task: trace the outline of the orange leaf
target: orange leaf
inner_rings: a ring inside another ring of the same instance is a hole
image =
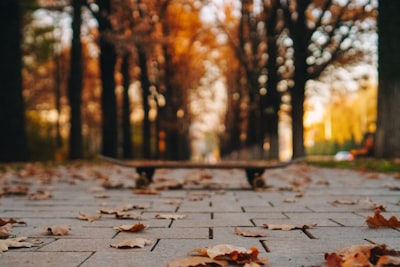
[[[400,227],[400,223],[396,217],[394,216],[390,217],[388,221],[384,216],[380,215],[381,211],[380,209],[375,209],[373,217],[369,216],[367,217],[366,222],[368,226],[368,227],[372,228],[385,227]]]
[[[349,247],[344,248],[339,251],[335,253],[325,253],[325,260],[328,267],[360,266],[400,266],[400,251],[393,250],[389,249],[384,245],[357,245]]]
[[[115,230],[129,232],[139,232],[144,230],[148,228],[149,227],[145,225],[140,223],[136,223],[138,224],[128,225],[123,225],[116,227],[114,227]]]

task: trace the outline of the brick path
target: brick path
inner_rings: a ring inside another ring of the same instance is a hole
[[[0,200],[0,217],[4,219],[11,218],[26,222],[26,225],[14,226],[12,235],[28,237],[28,241],[38,244],[33,248],[14,248],[0,254],[0,266],[80,266],[84,267],[121,266],[147,267],[152,266],[165,266],[174,259],[187,256],[194,248],[202,248],[218,244],[230,244],[248,248],[257,247],[260,252],[259,258],[268,258],[267,266],[324,266],[324,252],[333,252],[343,247],[358,244],[375,244],[384,243],[395,249],[400,249],[400,232],[395,229],[369,229],[364,221],[366,217],[373,214],[372,202],[386,206],[385,218],[393,215],[400,217],[399,191],[390,190],[389,186],[400,186],[400,181],[390,175],[344,170],[323,169],[298,164],[282,169],[271,170],[262,175],[267,178],[268,189],[257,192],[249,189],[243,172],[238,170],[159,170],[154,178],[171,178],[181,181],[203,181],[203,186],[189,182],[181,189],[160,191],[159,195],[144,195],[134,194],[132,189],[134,173],[132,169],[108,165],[77,168],[59,168],[53,173],[33,173],[24,178],[19,178],[12,174],[3,174],[0,179],[2,185],[30,181],[29,190],[43,189],[51,191],[52,198],[47,200],[28,200],[27,196],[3,196]],[[124,205],[143,205],[149,207],[135,212],[141,212],[142,220],[117,220],[111,215],[103,215],[100,220],[90,222],[76,219],[79,213],[96,214],[100,209],[113,208]],[[151,244],[143,248],[127,249],[116,249],[109,246],[121,239],[140,237],[152,240]],[[318,224],[314,228],[303,230],[281,231],[262,228],[263,224]],[[138,222],[148,225],[148,229],[139,233],[116,232],[112,227]],[[44,231],[52,225],[67,225],[72,228],[67,236],[51,236]],[[243,237],[233,233],[236,226],[244,230],[251,230],[265,233],[267,237]],[[108,189],[103,192],[96,191],[105,177],[109,179],[109,184],[123,182],[121,189]],[[180,220],[156,219],[155,214],[185,214],[185,218]],[[98,194],[107,195],[109,198],[98,198]],[[341,201],[355,201],[351,205]],[[205,190],[204,185],[213,188]]]

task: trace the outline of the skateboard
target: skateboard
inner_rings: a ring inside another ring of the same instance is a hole
[[[258,160],[244,161],[246,160],[233,160],[219,161],[214,163],[187,161],[174,161],[152,160],[121,160],[114,158],[100,155],[99,158],[111,163],[121,166],[135,168],[137,173],[139,176],[135,182],[137,188],[148,186],[151,182],[156,169],[241,169],[245,171],[248,183],[254,188],[262,188],[266,186],[265,180],[263,179],[262,175],[266,169],[284,168],[295,162],[300,160],[296,159],[285,162],[273,162]]]

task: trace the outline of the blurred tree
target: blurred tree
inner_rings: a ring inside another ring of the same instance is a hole
[[[81,13],[81,9],[83,5],[83,0],[73,0],[72,4],[73,8],[73,12],[72,29],[73,33],[72,37],[71,50],[69,75],[68,86],[68,97],[71,110],[70,119],[69,149],[69,159],[80,159],[83,157],[82,136],[82,124],[81,109],[82,99],[83,77],[82,45],[81,42],[81,26],[82,22]]]
[[[99,60],[102,87],[101,100],[102,126],[102,144],[101,153],[106,156],[117,157],[118,135],[117,107],[115,90],[116,84],[114,77],[117,59],[117,55],[112,36],[112,5],[111,0],[95,0],[93,1],[86,1],[86,6],[91,12],[98,22],[99,40],[98,39],[100,53]]]
[[[379,37],[379,65],[378,69],[379,77],[378,102],[378,114],[375,147],[375,153],[377,157],[389,158],[400,157],[400,121],[397,116],[400,112],[400,91],[399,84],[400,62],[399,50],[400,40],[400,19],[398,12],[400,5],[400,1],[392,0],[380,0],[379,4],[378,29]]]
[[[25,126],[24,104],[22,94],[22,76],[21,29],[22,14],[21,7],[21,1],[5,0],[0,2],[0,31],[3,36],[0,46],[1,59],[0,64],[0,83],[2,87],[0,91],[0,124],[2,128],[0,132],[0,161],[6,162],[19,161],[23,161],[28,159],[28,155],[26,139]]]
[[[291,103],[293,158],[305,156],[303,119],[304,113],[305,89],[307,81],[318,78],[327,66],[340,59],[346,58],[347,62],[360,59],[360,50],[356,48],[360,45],[360,35],[366,32],[370,32],[375,31],[376,3],[373,1],[359,2],[351,0],[340,2],[329,0],[322,1],[318,0],[294,1],[286,0],[281,2],[284,9],[285,20],[292,43],[293,51],[293,74],[291,83],[288,87],[290,91]]]

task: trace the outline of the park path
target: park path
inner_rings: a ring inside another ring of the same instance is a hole
[[[230,244],[246,248],[255,247],[260,251],[259,258],[268,258],[267,266],[325,266],[324,254],[348,246],[362,244],[385,244],[396,249],[400,249],[400,232],[393,228],[368,229],[365,219],[373,215],[375,206],[381,205],[387,208],[383,215],[400,217],[400,180],[397,174],[384,174],[337,169],[318,168],[297,163],[286,168],[270,170],[264,173],[268,187],[264,190],[254,191],[247,185],[244,173],[240,170],[160,170],[155,174],[153,188],[158,188],[157,194],[135,191],[134,182],[136,175],[132,169],[105,164],[93,165],[76,165],[45,169],[35,166],[18,172],[12,171],[1,174],[0,179],[3,195],[0,199],[0,219],[14,218],[27,224],[14,224],[11,236],[24,236],[35,246],[28,248],[12,248],[0,254],[0,266],[66,266],[99,267],[106,266],[163,267],[175,259],[188,256],[193,249],[208,247],[219,244]],[[122,220],[106,214],[91,222],[77,219],[79,214],[96,215],[101,210],[116,209],[123,206],[130,207],[140,218]],[[151,243],[142,248],[118,249],[109,246],[125,239],[138,237],[148,239]],[[149,227],[145,230],[137,233],[115,231],[114,227],[124,224],[141,223]],[[47,231],[48,227],[66,225],[71,229],[67,235],[58,236],[50,235]],[[314,227],[287,231],[266,229],[264,225],[279,225],[312,226]],[[259,237],[247,237],[235,234],[235,226],[244,231],[260,232],[266,235]],[[155,215],[185,215],[182,219],[157,219]],[[50,193],[51,197],[38,200],[40,191]],[[25,185],[25,192],[12,191]]]

